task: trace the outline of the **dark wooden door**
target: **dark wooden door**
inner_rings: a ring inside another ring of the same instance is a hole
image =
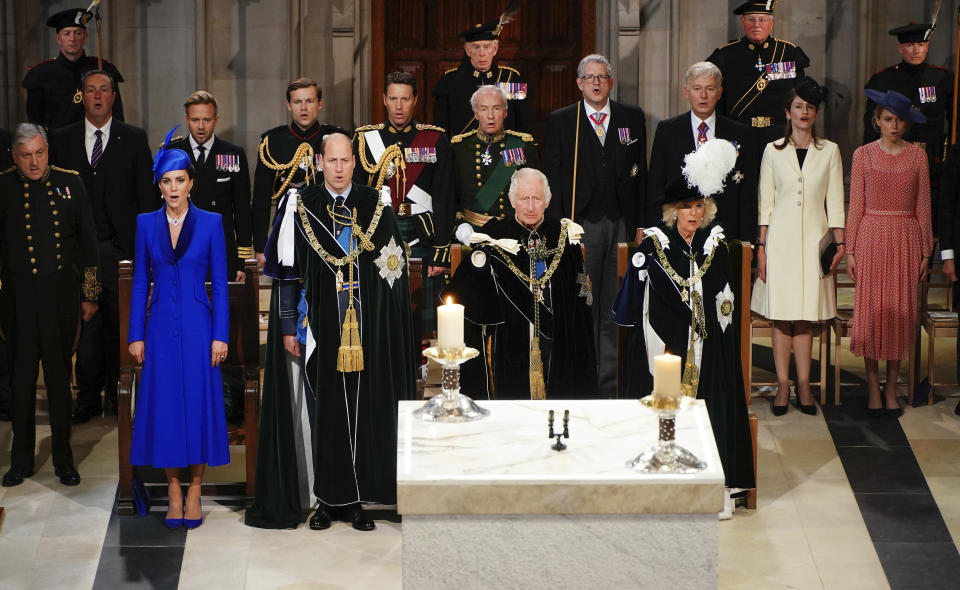
[[[433,103],[432,91],[439,77],[448,69],[458,66],[463,55],[463,40],[457,34],[475,24],[497,20],[509,0],[372,0],[372,14],[376,15],[372,24],[372,116],[375,122],[383,121],[385,116],[381,100],[383,79],[386,73],[399,70],[411,73],[417,78],[420,88],[420,100],[415,118],[432,123]],[[576,0],[523,0],[515,20],[503,28],[496,62],[517,69],[528,83],[528,98],[535,124],[534,133],[539,144],[545,140],[545,122],[551,111],[575,101],[579,96],[575,81],[577,64],[583,56],[594,51],[595,37],[595,2]]]

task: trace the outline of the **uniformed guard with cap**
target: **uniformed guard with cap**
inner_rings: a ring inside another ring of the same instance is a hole
[[[46,26],[56,29],[56,41],[60,49],[58,56],[31,67],[21,83],[27,91],[26,111],[30,122],[45,126],[49,131],[83,119],[82,90],[82,75],[88,71],[102,69],[110,75],[116,85],[123,81],[123,77],[114,65],[105,59],[99,68],[97,56],[87,56],[83,47],[88,37],[86,25],[92,15],[83,8],[74,8],[56,13],[47,19]],[[113,109],[113,118],[124,120],[122,102],[118,87]]]
[[[717,106],[720,113],[758,129],[765,143],[781,137],[786,120],[783,105],[785,93],[805,77],[804,71],[811,63],[802,49],[791,42],[771,36],[774,23],[775,0],[750,0],[738,6],[732,13],[739,15],[745,36],[714,50],[707,60],[719,67],[723,75],[723,94]]]
[[[80,482],[70,445],[72,402],[70,388],[71,360],[82,311],[83,319],[87,322],[96,311],[100,288],[98,273],[98,244],[91,206],[78,172],[48,165],[48,146],[45,133],[38,125],[23,123],[17,127],[13,140],[13,156],[16,165],[0,173],[0,266],[3,275],[0,290],[0,326],[11,356],[13,437],[10,466],[2,481],[4,487],[17,486],[34,472],[36,433],[35,421],[38,366],[42,360],[52,442],[51,453],[56,475],[64,485],[76,485]]]
[[[497,85],[505,91],[509,99],[509,113],[504,127],[515,131],[529,132],[533,129],[528,98],[530,92],[527,84],[518,71],[510,67],[497,65],[495,59],[499,46],[499,36],[503,26],[511,21],[514,11],[513,4],[501,16],[499,20],[477,25],[457,35],[464,38],[464,56],[459,66],[446,71],[434,87],[434,124],[446,129],[450,137],[477,129],[477,122],[470,107],[469,98],[480,85]]]
[[[904,138],[926,151],[930,168],[931,197],[934,219],[933,228],[937,229],[938,198],[941,163],[945,157],[947,128],[952,101],[953,75],[949,70],[926,63],[930,37],[935,27],[929,23],[911,24],[889,30],[889,34],[897,37],[897,48],[903,59],[900,63],[883,69],[871,76],[864,88],[883,92],[893,90],[909,98],[911,102],[926,118],[926,122],[911,124]],[[878,129],[874,127],[873,120],[877,104],[868,98],[864,115],[864,144],[874,141],[880,137]]]

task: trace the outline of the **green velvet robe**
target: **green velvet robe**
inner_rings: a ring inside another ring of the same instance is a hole
[[[264,273],[277,279],[272,297],[261,408],[255,503],[246,513],[245,524],[263,528],[295,528],[303,519],[305,509],[300,500],[292,414],[280,316],[280,283],[301,280],[306,292],[309,329],[305,376],[316,397],[316,410],[313,418],[315,494],[323,503],[334,506],[359,502],[389,504],[396,503],[396,466],[397,402],[414,398],[416,358],[413,345],[407,261],[394,212],[385,207],[372,240],[374,248],[358,256],[354,272],[360,287],[353,291],[363,348],[364,370],[350,374],[337,371],[337,354],[340,344],[343,298],[339,298],[335,283],[336,268],[320,257],[311,246],[298,214],[283,216],[288,197],[282,198],[266,254],[268,260]],[[321,246],[336,257],[343,256],[332,242],[331,219],[326,206],[333,200],[323,184],[306,188],[300,195],[314,233]],[[354,183],[345,205],[357,211],[359,225],[366,231],[379,204],[377,191]],[[294,223],[295,263],[291,266],[282,266],[276,252],[281,227],[283,223]],[[401,265],[392,274],[385,263],[395,244],[399,248]],[[343,266],[344,281],[349,274]]]

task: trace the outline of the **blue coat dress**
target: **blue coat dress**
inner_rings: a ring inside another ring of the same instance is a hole
[[[226,278],[225,241],[220,215],[204,211],[190,204],[175,250],[172,246],[164,208],[137,216],[136,253],[131,304],[128,342],[145,341],[144,366],[138,387],[130,462],[134,465],[150,465],[156,467],[183,467],[194,464],[222,465],[230,462],[220,367],[210,367],[212,340],[228,341],[228,296]],[[209,276],[212,281],[213,302],[208,298],[205,282]],[[152,294],[147,302],[151,274],[154,282]]]

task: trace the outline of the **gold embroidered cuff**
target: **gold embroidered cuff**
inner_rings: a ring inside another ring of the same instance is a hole
[[[253,247],[251,246],[237,246],[237,254],[239,258],[243,260],[253,258],[254,254]]]
[[[755,128],[763,128],[770,127],[772,123],[771,117],[765,116],[760,116],[756,117],[752,117],[751,122],[751,126]]]
[[[83,301],[94,302],[98,301],[101,293],[101,286],[98,280],[97,273],[97,267],[88,267],[83,269],[83,274],[81,284],[81,296]]]

